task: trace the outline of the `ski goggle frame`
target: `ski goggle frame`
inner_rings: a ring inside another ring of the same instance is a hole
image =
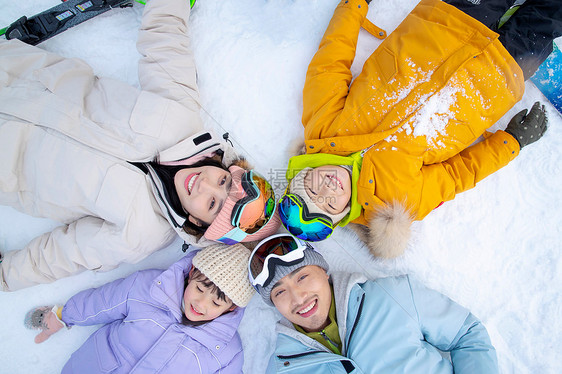
[[[248,271],[250,282],[257,291],[259,287],[267,287],[271,282],[275,274],[275,268],[277,265],[288,266],[293,266],[303,261],[305,256],[304,249],[313,249],[309,244],[289,234],[276,234],[265,239],[260,242],[251,253],[248,264]]]

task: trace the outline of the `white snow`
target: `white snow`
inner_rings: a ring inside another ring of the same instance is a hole
[[[451,85],[447,85],[437,93],[423,103],[420,109],[414,117],[413,130],[413,136],[426,136],[430,145],[437,146],[434,140],[446,134],[446,126],[453,117],[449,109],[451,105],[455,102],[455,98],[459,91],[456,84]]]
[[[413,234],[407,254],[393,261],[374,260],[350,230],[340,229],[328,240],[317,245],[335,270],[362,271],[372,277],[409,273],[468,308],[483,321],[497,350],[501,373],[558,373],[562,371],[560,342],[562,338],[562,264],[560,253],[562,232],[562,117],[546,102],[550,127],[544,138],[522,150],[521,155],[507,166],[413,225]],[[339,0],[198,0],[191,17],[193,40],[206,125],[220,132],[229,132],[237,148],[246,155],[260,173],[272,179],[277,189],[283,188],[283,168],[287,165],[289,144],[304,133],[301,123],[303,81],[308,64]],[[33,344],[34,332],[24,329],[23,317],[31,307],[60,303],[82,289],[97,286],[144,268],[164,268],[182,256],[178,239],[169,247],[154,254],[139,264],[122,266],[108,273],[88,273],[12,293],[0,293],[0,373],[58,373],[69,357],[97,327],[77,327],[57,334],[41,345]],[[114,10],[74,28],[42,44],[41,48],[87,61],[99,75],[117,78],[138,86],[135,41],[143,6],[136,3],[133,8]],[[240,330],[246,351],[245,373],[263,373],[275,343],[274,323],[278,315],[255,296],[248,308]],[[47,219],[28,217],[2,205],[0,209],[0,247],[3,251],[19,249],[37,235],[59,224]],[[416,0],[373,0],[368,15],[370,20],[390,33],[416,4]],[[32,15],[57,4],[59,0],[1,0],[0,5],[0,25],[7,25],[23,15]],[[544,98],[532,83],[527,83],[525,97],[491,129],[504,129],[512,115]],[[357,56],[351,71],[358,74],[364,61],[380,42],[361,30]]]

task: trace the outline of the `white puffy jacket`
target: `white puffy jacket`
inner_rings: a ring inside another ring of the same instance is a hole
[[[204,134],[199,109],[196,75],[188,27],[190,11],[188,0],[150,0],[145,8],[137,44],[142,57],[139,63],[140,89],[115,80],[95,76],[90,66],[78,59],[65,58],[15,40],[0,42],[0,204],[11,206],[29,215],[54,219],[65,224],[32,240],[25,248],[5,253],[1,265],[0,280],[4,290],[13,290],[48,282],[86,270],[109,270],[124,262],[137,262],[169,243],[181,229],[172,225],[164,204],[150,178],[126,161],[172,161],[190,156],[211,146],[223,147],[215,137],[198,136]],[[194,139],[203,139],[203,143],[195,144]]]

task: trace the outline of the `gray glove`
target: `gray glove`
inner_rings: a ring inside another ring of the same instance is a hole
[[[535,102],[529,113],[527,115],[527,109],[522,110],[513,117],[509,123],[505,131],[514,137],[518,142],[521,148],[534,142],[543,136],[547,128],[548,119],[545,112],[545,107],[538,102]]]
[[[42,331],[35,337],[35,343],[41,343],[48,339],[52,335],[67,325],[58,317],[56,313],[59,308],[58,306],[45,306],[32,309],[26,315],[24,324],[28,328]]]

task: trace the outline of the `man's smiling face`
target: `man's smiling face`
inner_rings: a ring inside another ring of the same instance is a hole
[[[329,317],[328,317],[332,299],[329,281],[329,277],[325,270],[318,266],[314,265],[309,265],[300,268],[287,275],[276,283],[271,292],[271,300],[280,313],[291,322],[302,327],[306,332],[320,331],[329,324]]]

